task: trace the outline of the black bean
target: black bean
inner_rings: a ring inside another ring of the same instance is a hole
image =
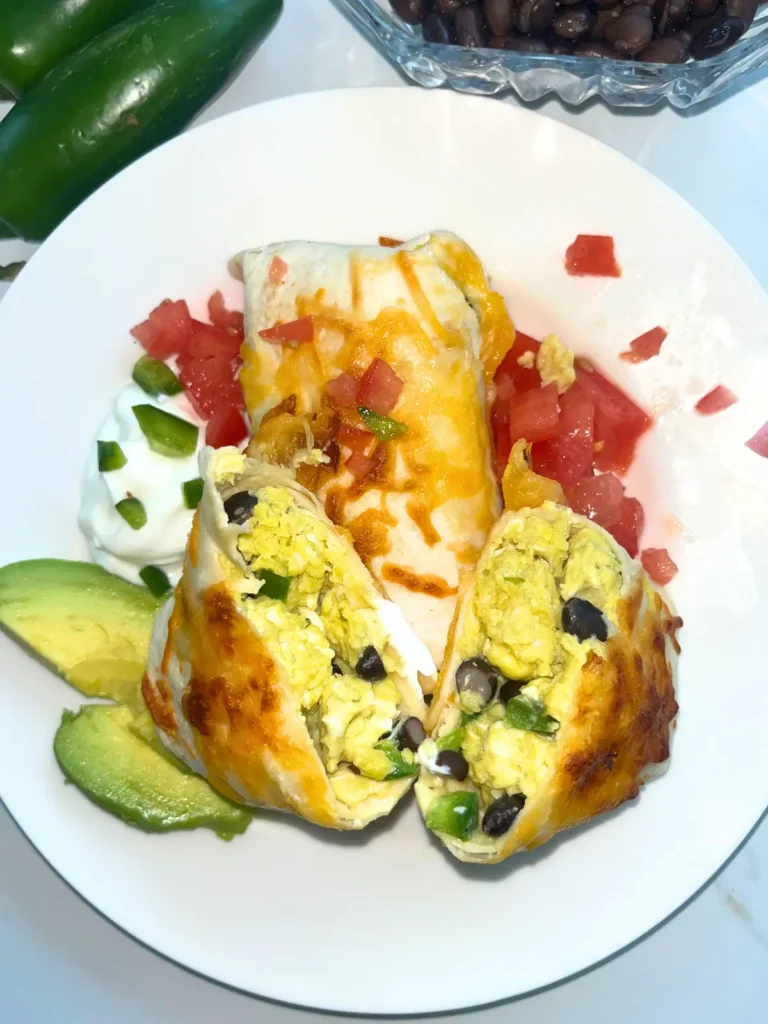
[[[489,703],[495,694],[497,685],[497,679],[495,671],[485,659],[478,657],[474,657],[465,660],[458,666],[455,676],[456,687],[458,692],[473,692],[478,694],[485,704]]]
[[[589,34],[590,39],[602,40],[605,26],[617,17],[622,8],[611,8],[613,9],[598,10],[596,16],[596,20]]]
[[[246,491],[235,493],[224,501],[223,506],[229,522],[242,525],[248,522],[252,515],[253,510],[258,503],[258,497]]]
[[[663,36],[685,22],[688,16],[690,7],[690,0],[657,0],[654,9],[657,33]]]
[[[459,8],[463,6],[467,0],[436,0],[435,5],[438,12],[448,17],[454,17]]]
[[[691,14],[695,17],[705,17],[713,14],[720,4],[720,0],[691,0]]]
[[[637,56],[637,60],[645,62],[653,62],[669,64],[685,62],[690,46],[690,39],[683,31],[665,37],[654,40]]]
[[[410,24],[420,24],[425,13],[425,0],[390,0],[391,5],[397,15],[404,21]]]
[[[516,10],[516,21],[518,30],[526,35],[539,36],[552,24],[556,9],[556,0],[520,0]]]
[[[333,660],[331,666],[332,674],[335,676],[339,676],[343,675],[343,672],[339,665]]]
[[[430,693],[424,695],[424,701],[425,705],[430,706],[434,698],[434,694]]]
[[[460,46],[471,48],[485,47],[488,42],[488,35],[479,3],[472,3],[459,9],[456,13],[454,22],[457,39]]]
[[[361,775],[361,771],[356,765],[352,763],[348,763],[347,766],[350,772],[355,775]]]
[[[590,8],[585,5],[568,7],[563,10],[555,17],[552,27],[555,34],[561,38],[571,41],[575,41],[590,31],[596,21],[596,15]]]
[[[505,704],[511,699],[518,696],[523,686],[526,685],[527,680],[507,680],[499,690],[499,699]]]
[[[485,834],[492,838],[498,838],[509,830],[525,804],[526,798],[522,793],[503,796],[493,801],[486,810],[483,816],[482,829]]]
[[[575,44],[573,50],[573,55],[595,58],[603,58],[618,59],[617,55],[613,49],[605,43],[599,40],[582,40]]]
[[[699,32],[694,38],[691,44],[690,51],[692,57],[697,60],[701,60],[718,55],[731,46],[735,44],[747,28],[741,18],[729,17]]]
[[[407,749],[416,752],[421,743],[426,739],[426,731],[421,721],[416,716],[411,716],[404,721],[400,729],[397,738],[399,749]]]
[[[355,669],[356,674],[361,678],[370,682],[376,682],[385,678],[387,673],[380,655],[373,645],[367,645],[361,653],[356,664]]]
[[[651,41],[653,34],[653,27],[649,8],[637,4],[623,10],[616,19],[605,25],[603,32],[605,40],[612,44],[618,54],[634,55],[647,47]]]
[[[541,39],[528,36],[517,33],[511,33],[510,35],[502,37],[493,37],[490,41],[489,45],[493,48],[535,54],[545,54],[550,52],[549,46]]]
[[[621,9],[621,0],[593,0],[595,6],[600,10],[616,8]]]
[[[452,24],[447,18],[436,11],[431,11],[425,18],[422,25],[424,41],[442,44],[451,44],[455,42],[455,35]]]
[[[482,11],[492,36],[504,36],[512,29],[515,19],[515,5],[514,0],[482,0]]]
[[[758,0],[725,0],[724,8],[726,16],[739,18],[745,23],[745,30],[751,25],[756,13],[758,4]]]
[[[553,33],[545,36],[545,41],[548,46],[551,53],[558,55],[571,55],[573,51],[573,44],[569,41],[563,39]]]
[[[467,776],[469,768],[467,761],[461,753],[456,751],[446,750],[438,753],[435,761],[436,767],[448,769],[441,774],[447,774],[460,782],[465,780]]]
[[[593,637],[604,642],[607,638],[607,624],[600,610],[590,602],[581,598],[573,597],[564,604],[562,611],[562,627],[565,632],[575,636],[582,641]]]

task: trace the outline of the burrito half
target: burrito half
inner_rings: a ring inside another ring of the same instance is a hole
[[[162,739],[169,749],[226,796],[243,803],[289,810],[322,826],[354,830],[389,812],[411,785],[417,770],[413,754],[423,736],[424,703],[418,674],[435,672],[429,653],[410,631],[399,608],[383,597],[346,537],[328,520],[314,497],[298,485],[290,471],[251,460],[232,447],[202,453],[204,491],[188,544],[181,581],[157,619],[142,693]]]

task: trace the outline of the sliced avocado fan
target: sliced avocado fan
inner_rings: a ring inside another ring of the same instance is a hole
[[[154,616],[162,602],[146,588],[129,583],[93,564],[55,559],[42,559],[17,562],[0,568],[0,623],[50,663],[65,679],[87,697],[104,697],[138,706],[138,692],[147,659]]]
[[[203,827],[211,829],[222,838],[228,839],[245,831],[252,818],[250,811],[222,797],[203,778],[180,771],[172,762],[143,740],[133,726],[135,718],[128,707],[110,705],[85,705],[77,714],[65,710],[54,740],[54,753],[65,776],[94,802],[127,823],[151,832],[162,832]]]

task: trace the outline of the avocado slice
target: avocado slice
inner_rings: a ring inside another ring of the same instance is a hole
[[[42,559],[18,562],[0,568],[0,623],[53,665],[68,682],[88,697],[105,697],[138,705],[138,692],[147,659],[154,616],[162,602],[146,588],[129,583],[94,564],[54,559]]]
[[[65,710],[54,740],[54,753],[65,776],[94,802],[127,823],[152,832],[160,832],[207,827],[226,840],[244,832],[253,817],[250,811],[222,797],[203,779],[195,775],[183,773],[151,746],[144,742],[133,728],[134,716],[128,707],[109,705],[85,705],[76,714]]]

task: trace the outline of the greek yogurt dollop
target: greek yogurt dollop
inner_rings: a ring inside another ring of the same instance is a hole
[[[198,454],[204,443],[205,424],[195,412],[185,395],[150,397],[136,383],[130,383],[119,392],[91,447],[86,466],[78,523],[87,539],[92,560],[111,572],[135,583],[142,583],[138,572],[148,564],[162,569],[174,586],[180,577],[184,552],[194,513],[185,507],[182,484],[199,477]],[[199,426],[196,453],[180,458],[163,456],[151,450],[132,410],[133,405],[150,404]],[[127,460],[121,469],[105,472],[99,471],[96,440],[118,442]],[[141,528],[134,531],[115,509],[116,503],[128,496],[138,498],[144,505],[148,522]]]

